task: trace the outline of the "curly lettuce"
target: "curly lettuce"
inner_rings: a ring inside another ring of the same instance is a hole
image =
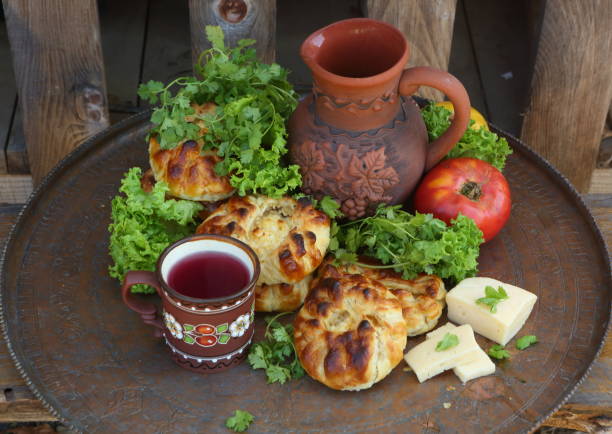
[[[505,166],[506,159],[512,152],[506,139],[484,128],[477,130],[472,129],[471,126],[474,121],[470,119],[470,128],[467,129],[463,136],[446,157],[451,158],[468,157],[480,159],[485,161],[502,171]],[[427,129],[430,141],[435,140],[445,132],[450,125],[452,113],[445,108],[434,104],[428,104],[421,112],[424,121]]]
[[[166,194],[169,190],[167,184],[158,181],[149,194],[141,188],[140,178],[142,174],[141,168],[135,167],[128,170],[125,174],[119,190],[124,195],[117,195],[112,201],[111,223],[109,226],[110,238],[109,252],[114,262],[109,268],[109,276],[122,280],[128,270],[144,270],[153,271],[159,256],[166,247],[177,240],[194,233],[196,225],[195,216],[204,208],[201,204],[186,200],[166,199]],[[145,285],[134,285],[131,292],[154,293],[154,289]]]

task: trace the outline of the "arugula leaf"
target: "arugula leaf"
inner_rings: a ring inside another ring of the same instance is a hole
[[[279,322],[278,318],[292,312],[284,312],[272,317],[266,317],[267,328],[264,336],[266,340],[253,344],[248,356],[248,361],[253,369],[264,369],[266,373],[268,383],[272,383],[277,382],[282,384],[291,379],[303,377],[304,373],[303,368],[299,362],[293,342],[293,326],[290,324],[284,325]]]
[[[484,304],[490,306],[490,312],[495,313],[497,312],[497,304],[504,300],[508,299],[509,297],[503,287],[499,286],[497,292],[492,286],[485,286],[485,297],[480,298],[476,300],[476,304]]]
[[[152,81],[140,85],[138,93],[141,98],[157,105],[151,116],[152,127],[150,134],[157,135],[161,149],[172,149],[187,140],[204,140],[204,150],[213,149],[224,159],[215,166],[216,174],[229,176],[231,184],[241,196],[252,193],[259,193],[278,198],[302,185],[298,165],[284,165],[282,160],[287,151],[286,143],[287,135],[285,121],[297,106],[297,96],[287,78],[288,71],[276,64],[268,65],[257,61],[255,50],[249,47],[256,41],[250,40],[240,40],[234,48],[225,47],[223,31],[217,26],[206,26],[206,33],[212,47],[201,54],[195,68],[197,76],[180,77],[166,85]],[[196,114],[191,104],[211,102],[218,106],[214,114]],[[197,121],[203,121],[207,131],[203,135]]]
[[[226,427],[236,432],[242,432],[247,430],[249,426],[254,420],[254,416],[247,411],[235,410],[234,415],[228,418],[225,423]]]
[[[435,350],[436,351],[438,352],[446,350],[456,346],[459,344],[459,340],[457,335],[453,334],[447,332],[443,337],[437,344]]]
[[[196,202],[186,200],[166,199],[166,194],[169,190],[167,184],[158,181],[149,194],[142,190],[140,180],[142,169],[135,167],[128,170],[121,181],[120,192],[112,201],[110,232],[109,252],[114,263],[109,267],[109,276],[122,280],[128,270],[146,270],[153,271],[158,257],[167,246],[177,240],[194,233],[196,225],[194,219],[203,206]],[[133,285],[132,292],[154,293],[155,289],[144,285]]]
[[[430,214],[410,213],[403,211],[399,205],[393,206],[380,205],[373,216],[340,225],[335,233],[333,227],[330,249],[335,255],[337,261],[353,263],[358,263],[358,254],[370,256],[378,259],[384,265],[358,264],[365,267],[376,268],[392,268],[406,279],[413,279],[420,273],[435,274],[443,278],[456,282],[476,274],[479,248],[483,241],[482,233],[471,218],[460,215],[452,221],[450,226]]]
[[[460,140],[449,153],[446,158],[470,157],[484,160],[502,171],[505,165],[506,159],[512,152],[505,138],[500,137],[496,134],[483,128],[476,130],[468,128]],[[432,103],[426,106],[421,112],[424,121],[429,135],[429,140],[432,141],[436,139],[444,133],[450,125],[452,113],[447,109]],[[474,121],[470,120],[470,126]]]
[[[505,351],[504,347],[498,344],[494,344],[487,352],[490,357],[501,360],[503,359],[510,358],[510,354],[506,349]]]
[[[533,335],[525,335],[517,340],[515,345],[517,349],[522,350],[523,350],[532,345],[538,342],[537,336]]]

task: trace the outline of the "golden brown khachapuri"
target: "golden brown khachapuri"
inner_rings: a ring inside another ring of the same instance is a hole
[[[311,278],[310,274],[321,264],[328,246],[330,237],[330,220],[326,214],[315,209],[309,201],[304,199],[297,200],[286,197],[276,199],[264,196],[247,196],[243,197],[233,197],[216,209],[197,229],[197,233],[210,233],[231,236],[248,244],[258,255],[262,267],[256,290],[256,310],[261,311],[293,310],[299,307],[304,300]]]
[[[447,293],[442,279],[434,275],[421,275],[412,280],[402,279],[401,274],[389,269],[381,269],[369,268],[353,264],[344,264],[335,266],[332,264],[333,258],[327,258],[319,269],[318,274],[319,278],[349,276],[354,274],[363,275],[382,284],[398,298],[402,306],[403,315],[408,327],[408,336],[416,336],[432,330],[436,325],[446,305],[445,298]]]
[[[203,141],[188,140],[171,149],[166,150],[161,149],[156,136],[152,135],[149,140],[149,161],[156,181],[162,181],[168,184],[171,195],[179,198],[197,201],[215,201],[229,197],[234,190],[229,181],[229,177],[217,175],[214,169],[216,165],[221,159],[214,150],[202,151]],[[210,103],[200,105],[192,105],[197,114],[213,113],[217,105]],[[200,132],[203,136],[207,132],[203,121],[199,120],[195,122],[200,128]]]
[[[294,323],[294,343],[300,361],[305,370],[311,377],[333,389],[342,390],[359,390],[371,387],[375,383],[383,379],[402,359],[406,341],[406,323],[402,315],[402,308],[398,299],[381,284],[364,276],[355,274],[338,277],[316,278]]]

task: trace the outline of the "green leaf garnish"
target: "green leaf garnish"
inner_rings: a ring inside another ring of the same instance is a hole
[[[410,213],[403,211],[399,205],[395,206],[380,205],[373,216],[343,224],[336,227],[332,225],[330,248],[339,262],[358,263],[358,255],[366,255],[377,259],[384,265],[358,264],[365,267],[378,268],[392,268],[406,279],[414,279],[419,273],[436,274],[442,278],[457,282],[477,274],[479,247],[483,240],[482,233],[471,218],[460,215],[448,225],[430,214]]]
[[[235,410],[234,415],[228,418],[225,423],[226,427],[236,432],[242,432],[247,430],[249,426],[254,420],[254,416],[247,411]]]
[[[264,369],[266,373],[268,383],[272,383],[277,382],[283,384],[288,380],[302,377],[304,374],[304,370],[299,362],[293,342],[293,324],[282,325],[277,318],[292,312],[284,312],[272,317],[266,318],[267,325],[263,341],[253,344],[248,356],[248,361],[253,369]]]
[[[490,357],[501,360],[505,359],[510,357],[510,353],[506,350],[505,351],[504,347],[498,344],[494,344],[487,352]]]
[[[142,171],[139,167],[128,169],[121,182],[120,193],[112,200],[111,223],[108,229],[110,233],[109,253],[114,263],[109,268],[109,276],[122,280],[128,270],[155,270],[157,260],[163,250],[174,241],[194,233],[196,227],[195,218],[203,206],[197,202],[186,200],[167,199],[166,194],[169,190],[168,185],[163,182],[157,182],[149,194],[142,189],[140,179]],[[155,289],[145,285],[133,285],[131,292],[156,293]]]
[[[459,141],[448,154],[446,158],[470,157],[483,160],[494,166],[499,170],[503,170],[508,155],[513,154],[506,139],[492,132],[482,128],[475,130],[468,128],[462,137]],[[430,141],[435,140],[447,130],[451,122],[450,118],[452,114],[448,109],[434,104],[430,104],[421,110],[421,113],[427,129]],[[470,120],[470,126],[474,121]]]
[[[446,350],[456,346],[459,344],[459,340],[457,335],[453,334],[447,332],[442,339],[437,344],[435,350],[436,351],[438,352]]]
[[[534,335],[525,335],[517,340],[515,345],[517,349],[522,350],[538,342],[538,338]]]
[[[490,312],[495,313],[497,312],[497,306],[500,302],[509,298],[508,294],[506,292],[500,285],[497,290],[490,286],[485,286],[485,297],[480,298],[476,300],[476,304],[484,304],[490,307]]]

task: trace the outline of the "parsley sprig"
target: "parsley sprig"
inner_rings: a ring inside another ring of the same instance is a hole
[[[516,340],[515,347],[519,350],[523,350],[532,345],[538,342],[537,336],[533,335],[526,335]]]
[[[247,411],[239,410],[235,410],[234,415],[228,418],[225,423],[226,427],[236,432],[243,432],[247,430],[249,426],[254,420],[254,416]]]
[[[225,47],[223,31],[217,26],[206,26],[206,33],[212,47],[201,54],[195,68],[196,76],[178,78],[167,85],[154,81],[140,85],[138,93],[141,98],[159,106],[154,109],[151,119],[153,126],[151,133],[157,135],[162,149],[171,149],[186,140],[204,140],[205,149],[214,149],[224,159],[214,167],[218,175],[229,175],[231,185],[237,189],[238,194],[261,193],[269,196],[278,197],[300,186],[301,180],[298,165],[287,166],[282,164],[282,156],[287,153],[285,121],[297,106],[297,96],[287,78],[288,71],[276,64],[269,65],[257,61],[255,49],[249,47],[256,41],[249,39],[240,40],[234,48]],[[196,114],[192,104],[200,104],[213,101],[218,106],[214,114]],[[197,122],[201,119],[207,129],[203,136]]]
[[[267,325],[263,341],[253,344],[249,353],[248,360],[253,369],[264,369],[267,376],[268,383],[278,382],[282,384],[291,379],[296,379],[304,376],[304,371],[298,359],[293,341],[293,324],[282,325],[277,318],[292,312],[284,312],[272,317],[265,317]]]
[[[504,349],[504,347],[498,344],[494,344],[487,352],[490,357],[500,360],[508,358],[510,358],[510,354],[508,351]]]
[[[435,351],[439,352],[447,350],[458,345],[459,343],[459,339],[457,335],[453,334],[447,332],[440,341],[437,342],[435,349]]]
[[[331,239],[329,248],[340,262],[357,263],[362,266],[373,268],[392,268],[403,275],[404,279],[413,279],[420,273],[435,274],[443,278],[457,282],[476,274],[479,247],[483,240],[482,233],[471,218],[460,215],[448,225],[430,214],[411,213],[401,210],[401,206],[386,206],[380,205],[373,216],[336,226],[331,229]],[[359,263],[358,254],[377,258],[383,265],[376,265]]]
[[[482,304],[486,305],[490,307],[490,313],[497,313],[497,306],[500,302],[509,298],[508,294],[506,292],[500,285],[496,291],[493,287],[487,285],[485,288],[485,297],[480,298],[476,300],[476,304]]]

